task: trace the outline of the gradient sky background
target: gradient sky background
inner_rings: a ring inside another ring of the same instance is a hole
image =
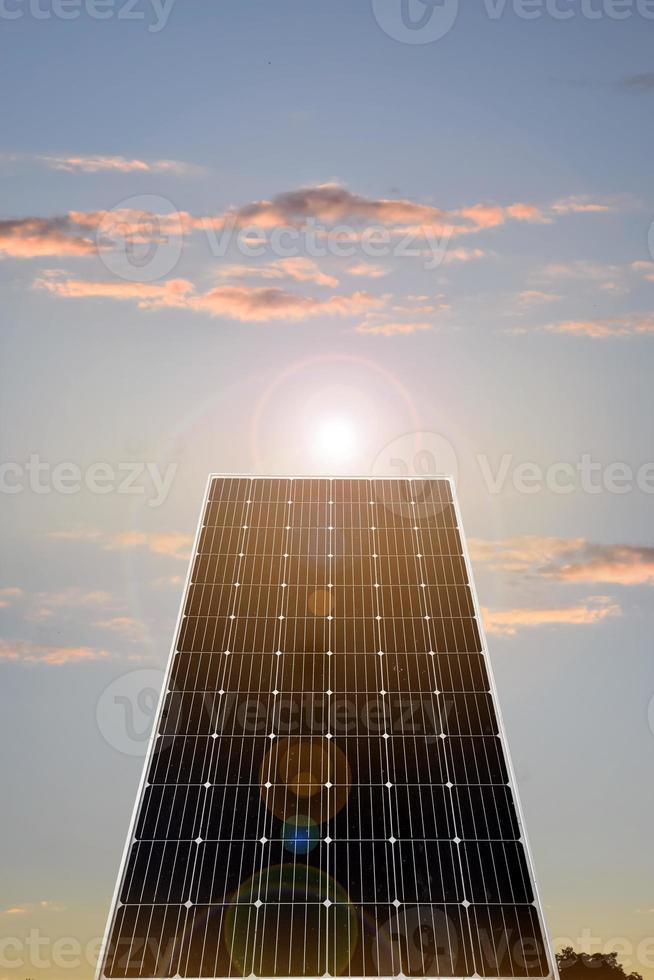
[[[653,215],[654,23],[633,8],[625,19],[586,16],[522,18],[510,3],[494,20],[481,3],[464,7],[450,31],[432,43],[405,43],[392,35],[401,3],[338,0],[209,3],[177,0],[162,30],[145,0],[133,9],[145,19],[120,20],[117,0],[107,20],[42,18],[8,0],[0,17],[0,69],[4,92],[0,138],[1,437],[4,487],[23,481],[20,493],[2,493],[2,560],[0,569],[3,814],[0,931],[20,944],[4,948],[0,977],[90,977],[90,965],[38,967],[22,943],[32,928],[49,938],[40,955],[52,961],[54,941],[68,936],[84,943],[102,933],[143,760],[123,753],[112,693],[160,685],[179,605],[190,545],[208,471],[378,473],[399,458],[413,466],[415,445],[434,453],[440,469],[454,468],[503,710],[550,931],[557,940],[620,949],[628,966],[654,978],[654,943],[634,949],[654,933],[651,841],[654,671],[652,665],[652,494],[635,487],[627,492],[518,492],[511,479],[520,463],[577,463],[586,453],[605,468],[618,461],[635,469],[652,460],[653,261],[647,242]],[[242,224],[246,205],[256,220],[347,224],[356,239],[371,224],[391,231],[393,247],[380,258],[326,256],[309,263],[303,247],[285,263],[269,247],[260,259],[214,252],[199,220],[185,219],[185,237],[155,246],[153,254],[180,258],[160,279],[128,283],[120,274],[120,256],[106,235],[112,208],[144,208],[143,194],[159,214],[180,211],[218,226],[229,209]],[[140,478],[145,494],[77,492],[34,492],[22,467],[34,453],[49,466],[136,463],[175,468],[171,491],[156,508],[151,480]],[[437,268],[396,252],[400,235],[426,225],[456,228]],[[510,456],[506,483],[492,493],[478,457],[494,472]],[[116,679],[143,668],[134,685],[102,692]],[[148,722],[147,690],[135,723]],[[302,199],[278,196],[313,187]]]

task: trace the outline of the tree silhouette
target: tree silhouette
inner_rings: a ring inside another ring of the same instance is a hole
[[[562,980],[644,980],[638,972],[625,973],[623,966],[618,962],[618,955],[615,951],[607,954],[597,953],[593,954],[583,953],[576,953],[572,947],[564,947],[556,956],[557,962]]]

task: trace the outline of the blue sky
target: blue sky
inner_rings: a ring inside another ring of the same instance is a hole
[[[5,807],[1,933],[19,944],[5,950],[0,976],[91,976],[89,962],[66,967],[52,954],[54,940],[70,937],[83,945],[102,931],[142,763],[103,728],[108,685],[138,670],[137,685],[155,688],[170,645],[190,544],[208,472],[378,472],[425,458],[437,468],[455,469],[496,675],[550,929],[555,938],[621,947],[629,967],[654,976],[651,834],[654,676],[652,670],[652,394],[654,256],[650,253],[654,22],[634,2],[615,20],[611,4],[558,3],[575,16],[524,18],[512,2],[494,19],[490,3],[462,7],[450,31],[431,43],[403,43],[381,28],[397,22],[399,2],[175,2],[164,24],[143,0],[127,21],[117,0],[100,22],[81,3],[77,19],[63,20],[46,0],[38,8],[8,0],[0,11],[3,123],[0,135],[1,456],[3,555],[0,570],[2,704]],[[308,228],[328,238],[339,224],[354,253],[311,255]],[[24,944],[31,928],[49,938],[50,967],[38,967]],[[247,223],[267,239],[259,257],[236,241]],[[368,255],[363,240],[371,229],[389,237],[380,254]],[[598,493],[583,487],[579,468],[590,456]],[[290,255],[270,241],[281,226],[293,232]],[[224,227],[234,229],[225,255],[215,249]],[[400,254],[407,235],[417,255]]]

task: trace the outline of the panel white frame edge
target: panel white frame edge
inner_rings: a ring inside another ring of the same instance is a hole
[[[302,475],[230,473],[214,473],[209,474],[198,519],[190,558],[156,712],[145,755],[143,768],[112,898],[97,961],[95,980],[109,980],[101,971],[117,910],[119,897],[134,836],[137,818],[144,793],[146,777],[150,767],[170,677],[185,605],[211,487],[213,479],[342,480],[395,480],[409,482],[440,480],[449,482],[462,548],[464,561],[469,584],[491,691],[511,789],[518,818],[519,828],[534,892],[534,900],[552,980],[560,980],[552,943],[543,912],[543,908],[514,768],[509,748],[475,583],[454,478],[447,474],[433,474],[426,477],[341,474],[337,476],[322,474]],[[406,978],[403,973],[387,977],[365,978],[349,977],[346,980],[421,980],[417,977]],[[525,980],[521,978],[498,977],[493,980]],[[448,978],[443,980],[470,980],[469,977]],[[259,977],[255,980],[279,980],[275,978]],[[324,980],[324,978],[305,978],[300,980]],[[185,980],[206,980],[206,978],[185,978]],[[438,980],[434,975],[424,980]],[[158,980],[143,977],[139,980]]]

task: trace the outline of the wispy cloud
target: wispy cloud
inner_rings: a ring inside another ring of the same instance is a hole
[[[186,560],[190,557],[190,550],[192,543],[192,539],[191,535],[177,532],[160,532],[147,534],[143,542],[152,553]]]
[[[15,662],[30,665],[62,666],[66,664],[100,660],[110,656],[109,652],[105,650],[83,646],[51,646],[35,644],[25,641],[18,641],[0,640],[0,661]]]
[[[406,335],[433,329],[434,324],[426,322],[388,321],[377,322],[373,320],[363,321],[356,327],[356,331],[360,333],[385,336]]]
[[[537,278],[546,282],[554,282],[567,280],[592,283],[594,289],[598,288],[610,293],[623,293],[628,291],[628,284],[625,269],[615,264],[606,264],[584,260],[574,260],[566,262],[550,263],[543,268]]]
[[[654,282],[654,262],[648,261],[637,261],[632,263],[631,268],[634,272],[641,276],[647,281]]]
[[[563,582],[615,584],[625,586],[654,584],[654,546],[636,546],[620,544],[603,544],[590,542],[582,538],[566,539],[553,537],[519,536],[502,540],[471,539],[470,546],[473,560],[486,565],[493,571],[517,573],[521,576],[538,576]]]
[[[47,900],[43,900],[38,902],[32,902],[10,906],[0,910],[0,916],[21,916],[37,910],[59,912],[65,910],[65,906],[60,903]]]
[[[37,619],[47,619],[62,611],[62,610],[111,606],[115,601],[110,593],[100,590],[87,590],[76,587],[73,587],[55,592],[41,592],[36,594],[34,598],[36,605],[35,611],[31,614],[30,618]]]
[[[154,554],[185,560],[189,558],[192,539],[190,535],[178,532],[153,532],[133,531],[112,533],[86,529],[70,529],[60,531],[50,532],[47,536],[53,540],[74,541],[98,544],[104,551],[119,551],[137,548],[143,548]]]
[[[156,578],[152,584],[155,589],[166,588],[180,588],[184,583],[184,577],[180,575],[171,575],[167,576],[163,576]]]
[[[622,612],[618,604],[607,596],[596,596],[576,605],[555,607],[515,608],[503,610],[492,610],[485,607],[482,611],[483,619],[486,631],[490,634],[506,636],[515,636],[520,630],[551,626],[569,626],[594,625],[607,619],[620,616]]]
[[[245,322],[265,322],[279,319],[302,320],[315,315],[346,316],[361,314],[380,307],[384,303],[381,299],[361,290],[351,294],[338,294],[327,297],[315,297],[297,294],[278,287],[257,287],[232,284],[213,288],[203,293],[197,293],[192,283],[183,279],[169,280],[161,284],[70,279],[45,276],[35,280],[34,287],[65,298],[104,298],[133,301],[142,309],[182,309]]]
[[[385,336],[407,335],[430,330],[436,326],[436,316],[448,310],[450,306],[443,294],[430,295],[410,294],[404,301],[396,302],[391,294],[384,296],[385,306],[383,311],[370,311],[356,327],[357,332],[365,334]]]
[[[539,290],[525,290],[519,293],[518,298],[519,303],[522,308],[530,309],[539,306],[553,302],[559,301],[562,297],[558,294]]]
[[[151,160],[136,158],[130,158],[120,155],[89,155],[71,154],[69,155],[42,155],[34,158],[50,169],[75,173],[87,173],[92,174],[106,172],[133,173],[147,173],[170,174],[177,176],[189,176],[203,171],[201,167],[176,160],[164,159]]]
[[[561,215],[587,213],[605,213],[614,211],[618,208],[618,203],[614,201],[603,201],[594,199],[587,195],[573,195],[554,202],[551,206],[551,210],[554,214]]]
[[[34,281],[35,288],[46,291],[61,297],[77,299],[90,298],[102,298],[133,301],[141,308],[145,309],[159,307],[178,307],[185,304],[187,297],[194,292],[193,284],[184,279],[172,279],[161,284],[123,281],[97,281],[68,278],[60,278],[50,273]]]
[[[645,92],[654,91],[654,72],[646,72],[625,77],[622,81],[622,87],[630,91]]]
[[[141,642],[144,637],[144,628],[143,623],[129,616],[117,616],[106,619],[101,619],[94,622],[94,627],[110,631],[118,634],[133,642]]]
[[[618,318],[566,320],[547,324],[542,328],[550,332],[599,340],[604,340],[618,338],[630,338],[654,334],[654,315],[628,315],[622,318]]]
[[[346,274],[357,277],[365,277],[373,279],[383,278],[388,275],[391,270],[386,267],[367,262],[359,262],[347,267]]]
[[[444,253],[443,264],[446,265],[457,263],[467,263],[471,261],[480,259],[486,256],[487,252],[482,249],[476,248],[459,247],[455,248],[450,248]]]
[[[252,265],[227,265],[219,268],[219,275],[224,278],[257,278],[270,280],[277,279],[288,279],[299,282],[309,282],[330,287],[338,287],[339,281],[335,276],[325,273],[315,261],[307,257],[298,256],[283,258],[266,264]]]
[[[15,587],[4,587],[0,589],[0,608],[6,608],[23,598],[25,593],[21,588]]]

